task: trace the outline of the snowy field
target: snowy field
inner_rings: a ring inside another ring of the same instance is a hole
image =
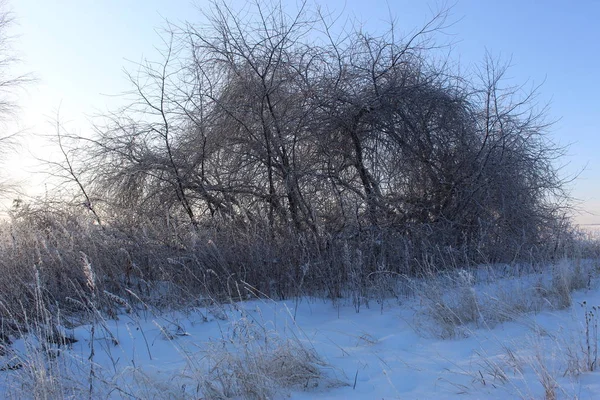
[[[126,311],[115,320],[98,319],[96,324],[64,330],[78,342],[61,346],[40,342],[31,335],[4,351],[0,376],[1,398],[186,399],[253,398],[340,399],[600,399],[600,375],[597,371],[598,321],[596,305],[600,305],[600,293],[596,279],[596,264],[581,265],[564,262],[545,271],[501,274],[484,271],[461,271],[430,282],[400,281],[395,296],[382,302],[351,299],[335,301],[309,298],[288,301],[254,300],[157,315],[148,310]],[[564,288],[579,288],[570,295]]]
[[[588,224],[586,225],[580,225],[579,228],[584,233],[589,235],[591,239],[596,239],[600,238],[600,224]]]

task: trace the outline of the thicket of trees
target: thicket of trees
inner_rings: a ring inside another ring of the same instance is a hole
[[[68,162],[63,168],[82,196],[78,201],[93,211],[98,225],[120,248],[124,276],[163,279],[168,269],[170,278],[185,283],[193,277],[207,285],[229,286],[230,279],[241,280],[265,293],[285,296],[309,285],[338,297],[346,284],[361,286],[384,274],[420,274],[436,269],[483,262],[537,261],[560,255],[568,241],[568,222],[564,216],[569,201],[555,162],[562,152],[548,139],[544,109],[537,109],[534,91],[502,86],[506,67],[489,57],[474,74],[462,75],[433,39],[446,23],[442,12],[415,34],[402,37],[393,22],[385,32],[374,34],[353,26],[337,26],[329,17],[305,6],[291,15],[278,4],[262,6],[262,1],[238,13],[219,1],[213,3],[208,25],[166,26],[163,60],[141,64],[131,75],[130,105],[105,117],[92,138],[73,137],[59,130],[60,145]],[[143,245],[153,246],[151,254],[158,255],[157,243],[164,247],[161,261],[143,255]],[[43,227],[44,218],[28,210]]]

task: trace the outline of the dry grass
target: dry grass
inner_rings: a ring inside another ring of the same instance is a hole
[[[479,326],[485,323],[481,298],[477,294],[475,290],[475,277],[469,270],[459,270],[454,273],[443,275],[438,278],[433,277],[421,282],[415,291],[420,299],[420,313],[426,318],[422,321],[421,327],[438,337],[445,339],[468,335],[468,327]],[[427,329],[427,319],[431,320]]]
[[[264,325],[253,319],[242,317],[234,323],[226,336],[208,345],[202,352],[209,373],[199,371],[198,380],[205,398],[214,399],[242,398],[249,399],[267,399],[291,389],[300,390],[307,390],[340,383],[326,377],[323,372],[324,363],[312,348],[295,336],[284,337],[275,331],[266,329]]]
[[[103,372],[94,363],[93,350],[88,361],[63,358],[64,328],[89,323],[111,337],[104,320],[122,315],[174,309],[184,310],[199,305],[208,308],[215,318],[227,320],[223,305],[255,297],[285,298],[312,295],[352,301],[357,312],[374,300],[382,305],[386,299],[398,297],[403,286],[407,296],[416,294],[421,301],[418,325],[438,337],[451,338],[466,335],[471,327],[488,327],[544,308],[561,309],[572,304],[571,291],[589,287],[594,267],[564,260],[552,268],[551,278],[514,286],[497,285],[496,290],[484,293],[476,289],[475,276],[467,270],[452,270],[454,263],[441,271],[431,268],[432,262],[423,262],[420,280],[404,273],[410,269],[406,259],[409,252],[394,254],[393,248],[403,248],[402,239],[388,240],[384,249],[376,249],[367,242],[332,239],[325,245],[283,235],[274,241],[258,226],[255,231],[234,231],[212,227],[201,231],[163,226],[143,220],[137,226],[115,225],[97,226],[88,218],[65,212],[33,210],[0,225],[0,328],[0,347],[7,369],[16,368],[5,375],[14,391],[7,393],[33,393],[36,398],[77,398],[124,389],[122,380],[101,379]],[[206,398],[267,398],[289,391],[339,384],[323,374],[323,363],[307,342],[295,336],[284,336],[243,315],[226,335],[210,344],[202,354],[205,365],[190,365]],[[570,372],[596,369],[597,349],[593,347],[593,338],[597,338],[597,321],[590,319],[583,347],[566,349],[572,360]],[[503,382],[507,369],[497,361],[480,364],[485,376],[496,382]],[[170,341],[176,337],[178,327],[176,322],[159,326],[161,334]],[[15,353],[9,341],[27,337],[26,351]],[[132,367],[129,374],[141,382],[153,382],[142,370]],[[148,396],[169,391],[158,386],[148,392]],[[552,386],[540,366],[540,379]],[[368,343],[371,337],[366,333],[358,339]],[[70,376],[84,377],[83,384]]]
[[[565,360],[564,375],[577,376],[583,373],[596,371],[598,368],[598,345],[599,341],[598,326],[600,306],[590,305],[585,301],[579,304],[583,311],[582,320],[575,334],[562,339],[560,344],[561,354]]]
[[[543,274],[535,281],[511,277],[488,281],[477,288],[474,274],[466,270],[460,270],[421,281],[415,284],[415,292],[420,300],[418,315],[425,317],[418,321],[419,328],[423,333],[442,338],[452,338],[468,335],[468,330],[474,327],[492,328],[501,323],[514,320],[530,313],[538,313],[544,309],[559,310],[572,306],[572,293],[590,286],[595,271],[592,263],[583,264],[580,259],[572,261],[564,259],[552,267],[552,274],[549,279]]]
[[[562,309],[570,307],[572,304],[572,298],[571,293],[575,290],[579,290],[587,287],[589,279],[587,274],[585,274],[579,262],[576,262],[573,266],[569,260],[564,259],[552,268],[552,279],[551,284],[548,290],[549,297],[557,309]]]

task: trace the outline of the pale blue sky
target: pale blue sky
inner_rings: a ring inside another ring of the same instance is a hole
[[[553,138],[561,144],[571,143],[566,171],[571,174],[586,168],[573,184],[573,195],[584,201],[583,208],[596,215],[585,214],[577,217],[580,223],[600,223],[600,121],[600,80],[598,76],[600,61],[600,1],[528,0],[458,0],[452,9],[450,20],[456,23],[446,31],[452,35],[440,38],[455,42],[453,57],[467,68],[483,59],[486,49],[496,56],[513,60],[509,75],[516,82],[543,83],[540,101],[551,101],[550,118],[559,120],[552,130]],[[139,61],[144,57],[155,58],[154,46],[160,43],[154,28],[160,28],[165,18],[175,22],[201,20],[197,7],[208,7],[207,1],[173,0],[8,0],[19,22],[14,31],[20,35],[14,45],[23,60],[22,69],[36,73],[40,80],[23,96],[21,125],[35,133],[51,130],[44,122],[60,104],[63,118],[71,120],[71,128],[86,132],[86,116],[116,105],[118,100],[110,96],[128,89],[123,72],[128,60]],[[408,31],[423,25],[431,15],[430,8],[437,9],[440,3],[412,0],[323,0],[318,3],[332,10],[352,15],[363,21],[368,29],[377,29],[391,12],[402,28]],[[242,0],[232,1],[239,5]]]

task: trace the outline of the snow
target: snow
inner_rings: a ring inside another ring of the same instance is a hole
[[[484,309],[479,320],[461,327],[453,337],[440,338],[436,325],[427,312],[426,298],[418,295],[397,299],[388,299],[382,304],[372,301],[357,312],[351,299],[332,301],[307,297],[288,301],[254,300],[200,309],[156,314],[146,310],[119,316],[118,320],[103,320],[68,330],[78,341],[69,347],[53,348],[52,358],[46,350],[42,358],[39,344],[30,338],[18,339],[13,346],[14,352],[3,357],[2,366],[16,356],[27,365],[23,368],[0,372],[0,398],[26,398],[45,384],[52,386],[56,397],[88,396],[90,381],[94,388],[94,398],[203,398],[198,382],[224,363],[223,355],[239,355],[243,363],[288,339],[317,354],[323,378],[272,392],[276,398],[309,399],[463,399],[552,398],[544,391],[549,387],[557,398],[600,399],[600,373],[586,371],[586,353],[592,356],[598,343],[597,320],[593,306],[600,303],[600,291],[594,283],[588,288],[574,293],[572,306],[561,310],[542,304],[538,313],[528,312],[511,321],[487,324]],[[477,298],[501,302],[498,291],[506,291],[523,296],[519,301],[527,301],[527,289],[548,275],[531,273],[518,277],[497,278],[489,282],[461,280]],[[42,375],[40,365],[45,365],[50,372]]]

